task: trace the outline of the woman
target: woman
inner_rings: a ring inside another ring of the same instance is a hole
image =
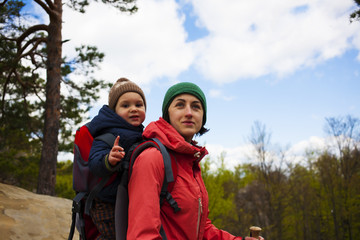
[[[169,88],[164,98],[162,109],[163,117],[147,126],[142,135],[146,138],[158,138],[169,150],[171,157],[176,159],[177,165],[177,178],[171,193],[181,209],[176,214],[167,202],[160,206],[159,197],[164,177],[164,166],[161,153],[156,148],[148,148],[141,153],[135,162],[129,184],[129,224],[127,236],[127,240],[138,239],[161,239],[160,230],[162,225],[168,239],[241,239],[215,227],[208,218],[208,195],[201,174],[199,162],[208,152],[204,147],[197,146],[193,139],[194,135],[201,135],[208,131],[204,126],[206,122],[206,112],[207,108],[205,95],[199,87],[193,83],[183,82]]]

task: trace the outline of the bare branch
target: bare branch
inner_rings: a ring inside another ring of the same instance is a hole
[[[44,31],[48,32],[48,26],[44,24],[38,24],[40,25],[36,25],[32,26],[29,28],[16,40],[18,46],[20,49],[21,43],[25,38],[38,31]]]
[[[17,61],[18,61],[22,58],[30,54],[37,48],[39,44],[47,41],[46,38],[36,38],[26,43],[26,45],[19,50],[18,55]],[[33,46],[28,52],[24,53],[23,52],[29,45],[33,43],[34,42],[35,42]]]

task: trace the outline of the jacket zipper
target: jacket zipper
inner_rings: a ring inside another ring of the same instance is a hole
[[[202,213],[202,203],[201,198],[200,196],[198,200],[199,202],[198,216],[197,227],[197,232],[196,237],[197,235],[196,239],[200,238],[199,237],[200,224]]]
[[[197,226],[196,239],[199,239],[200,224],[201,220],[202,212],[203,214],[202,207],[202,202],[201,195],[198,199],[198,213]],[[201,158],[201,154],[202,153],[198,152],[194,154],[194,157],[198,158],[197,159],[196,163],[200,163],[199,162]],[[200,184],[198,182],[194,174],[194,177],[196,181],[199,185],[200,188],[201,189]],[[200,194],[201,192],[201,190],[200,190]]]

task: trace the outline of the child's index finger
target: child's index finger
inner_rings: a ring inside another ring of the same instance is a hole
[[[118,146],[119,146],[119,142],[120,136],[118,135],[115,140],[114,143],[113,147]]]

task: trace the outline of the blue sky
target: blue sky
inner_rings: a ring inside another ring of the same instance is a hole
[[[80,14],[64,7],[63,39],[71,39],[64,45],[63,54],[70,56],[74,53],[72,49],[81,44],[95,45],[105,53],[105,60],[93,76],[112,82],[121,77],[127,77],[140,85],[145,91],[148,104],[146,125],[160,116],[162,100],[167,89],[176,82],[189,81],[196,83],[205,91],[208,103],[208,119],[207,126],[211,131],[197,139],[202,144],[206,144],[212,157],[217,157],[223,150],[228,154],[226,160],[232,166],[244,162],[246,153],[249,149],[247,138],[255,121],[263,123],[272,135],[272,143],[282,147],[287,146],[298,154],[302,154],[306,148],[322,146],[327,142],[323,128],[325,124],[325,118],[349,115],[360,118],[360,53],[360,22],[349,23],[349,15],[355,8],[355,3],[351,0],[329,0],[325,3],[320,0],[269,1],[265,0],[240,1],[226,0],[221,1],[209,0],[138,0],[139,11],[134,15],[128,16],[100,3],[92,3],[85,14]],[[89,114],[92,118],[101,106],[107,103],[107,92],[103,92],[100,99]],[[89,76],[73,75],[79,81],[85,81]]]

